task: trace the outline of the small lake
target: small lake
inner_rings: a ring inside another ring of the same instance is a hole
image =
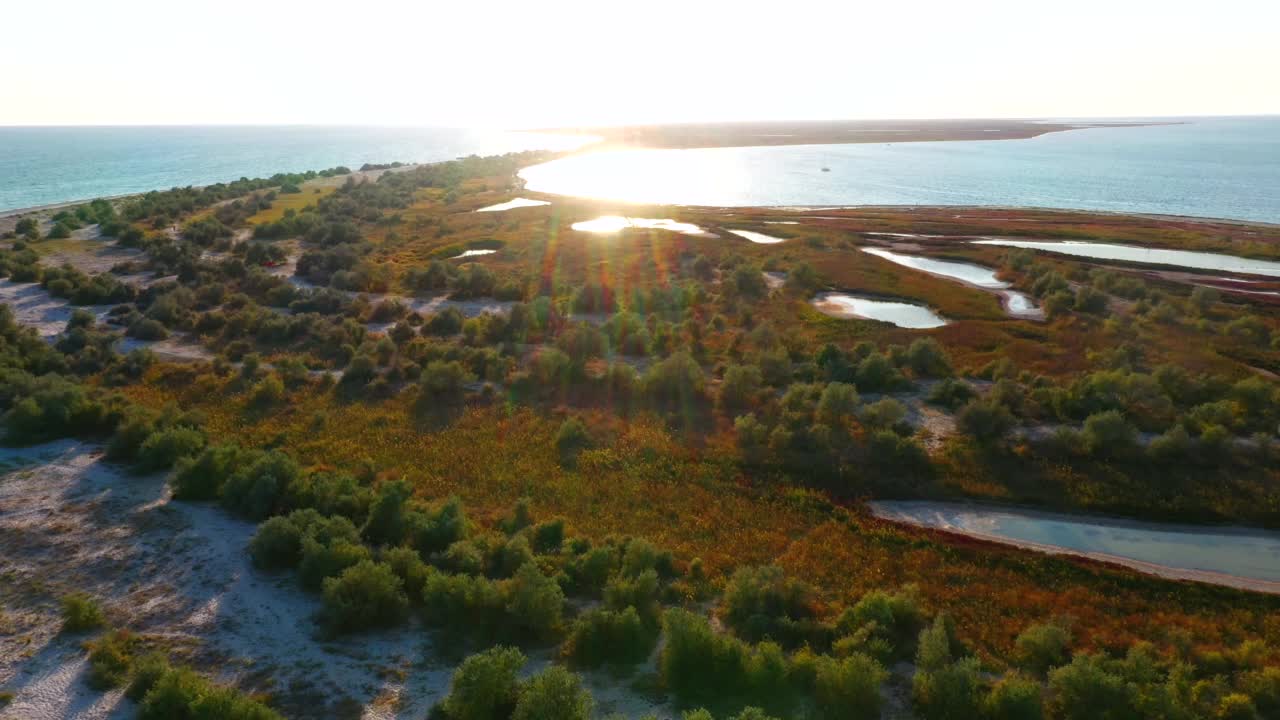
[[[777,237],[758,232],[746,230],[728,230],[728,232],[758,244],[775,244],[785,242],[786,238]]]
[[[816,296],[811,302],[815,309],[829,316],[842,319],[870,319],[889,323],[899,327],[914,329],[925,329],[945,326],[948,322],[927,307],[909,303],[878,300],[837,292],[826,292]]]
[[[1280,533],[1254,529],[1197,526],[1134,521],[1112,518],[1039,512],[1034,510],[974,504],[916,501],[880,501],[869,503],[872,513],[881,518],[1054,553],[1073,553],[1113,562],[1156,575],[1276,592],[1280,592]]]
[[[516,198],[506,202],[479,208],[474,212],[499,212],[518,208],[542,206],[551,204],[547,201],[536,200],[523,198]]]
[[[1255,274],[1280,277],[1280,262],[1238,257],[1223,254],[1077,241],[1036,241],[992,238],[983,240],[971,241],[975,244],[1022,248],[1104,260],[1115,260],[1156,265],[1165,265],[1192,269]]]
[[[997,278],[994,270],[974,264],[950,261],[943,261],[925,257],[908,255],[878,248],[861,248],[864,252],[877,256],[903,266],[958,280],[988,289],[1006,289],[1010,285]]]
[[[578,222],[571,225],[573,230],[600,234],[613,234],[628,229],[660,229],[690,235],[716,237],[712,233],[705,231],[695,224],[679,222],[668,218],[659,219],[616,216],[602,216],[591,220]]]

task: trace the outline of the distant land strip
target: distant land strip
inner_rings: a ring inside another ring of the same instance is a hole
[[[739,122],[637,125],[540,129],[536,132],[600,136],[601,142],[585,146],[583,150],[631,148],[674,149],[794,145],[1026,139],[1049,133],[1088,128],[1111,127],[1134,127],[1173,124],[1178,122],[1115,121],[1049,122],[1030,120],[986,119],[950,119],[946,120],[866,120]]]

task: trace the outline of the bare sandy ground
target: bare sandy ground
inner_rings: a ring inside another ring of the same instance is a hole
[[[0,475],[0,635],[0,688],[16,695],[0,717],[13,720],[108,719],[132,717],[132,704],[118,692],[100,694],[87,688],[84,638],[60,634],[59,598],[72,591],[85,591],[101,599],[111,624],[164,641],[196,667],[252,690],[270,690],[278,707],[290,718],[359,718],[369,720],[420,718],[446,693],[454,665],[439,660],[430,634],[417,625],[329,642],[318,637],[313,617],[319,608],[318,598],[301,590],[291,574],[265,574],[253,569],[245,549],[255,528],[212,505],[172,502],[163,475],[131,476],[102,461],[97,448],[68,440],[19,450],[0,450],[0,464],[11,469]],[[652,711],[671,716],[670,709],[637,696],[615,678],[593,673],[585,676],[601,710],[637,717]],[[546,666],[549,653],[531,653],[529,674]]]

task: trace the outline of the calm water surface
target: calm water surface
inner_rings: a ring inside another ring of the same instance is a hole
[[[923,526],[986,537],[1053,547],[1083,553],[1103,554],[1176,569],[1210,572],[1280,583],[1280,533],[1257,530],[1220,529],[1043,513],[994,506],[908,501],[871,502],[873,511],[879,516]]]
[[[723,206],[782,205],[978,205],[1021,206],[1182,215],[1280,222],[1280,117],[1243,118],[1191,118],[1179,125],[1074,130],[1024,140],[792,146],[685,150],[633,150],[584,154],[525,169],[522,174],[531,190],[641,202]]]
[[[441,161],[472,154],[486,155],[534,149],[564,150],[580,146],[590,138],[467,129],[294,126],[253,127],[233,126],[188,126],[184,127],[0,127],[0,211],[189,185],[201,185],[286,172],[327,169],[341,164],[355,169],[365,163]]]
[[[1008,239],[986,239],[972,242],[979,244],[1023,248],[1097,259],[1129,261],[1138,263],[1173,266],[1192,269],[1247,273],[1280,277],[1280,262],[1245,258],[1222,254],[1099,243],[1072,241],[1028,241]]]
[[[864,252],[877,256],[903,266],[963,281],[983,288],[996,289],[1008,288],[1009,284],[998,279],[994,270],[974,264],[950,261],[937,260],[932,258],[908,255],[878,248],[861,248]]]
[[[845,319],[862,318],[886,322],[899,327],[915,329],[925,329],[939,327],[947,324],[946,320],[926,307],[909,303],[878,300],[837,292],[828,292],[817,295],[812,301],[813,306],[821,312],[830,316]]]

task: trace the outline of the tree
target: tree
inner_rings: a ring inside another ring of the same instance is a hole
[[[591,694],[582,687],[581,677],[558,666],[552,666],[526,681],[520,689],[518,701],[511,716],[512,720],[589,720],[594,704]]]
[[[466,383],[470,380],[471,375],[462,364],[456,361],[444,361],[436,360],[430,362],[422,372],[419,384],[420,391],[419,400],[420,408],[432,405],[457,405],[462,403]]]
[[[508,720],[519,699],[519,686],[517,674],[526,662],[525,656],[515,648],[499,646],[466,658],[453,675],[449,694],[443,702],[444,711],[450,720]]]

